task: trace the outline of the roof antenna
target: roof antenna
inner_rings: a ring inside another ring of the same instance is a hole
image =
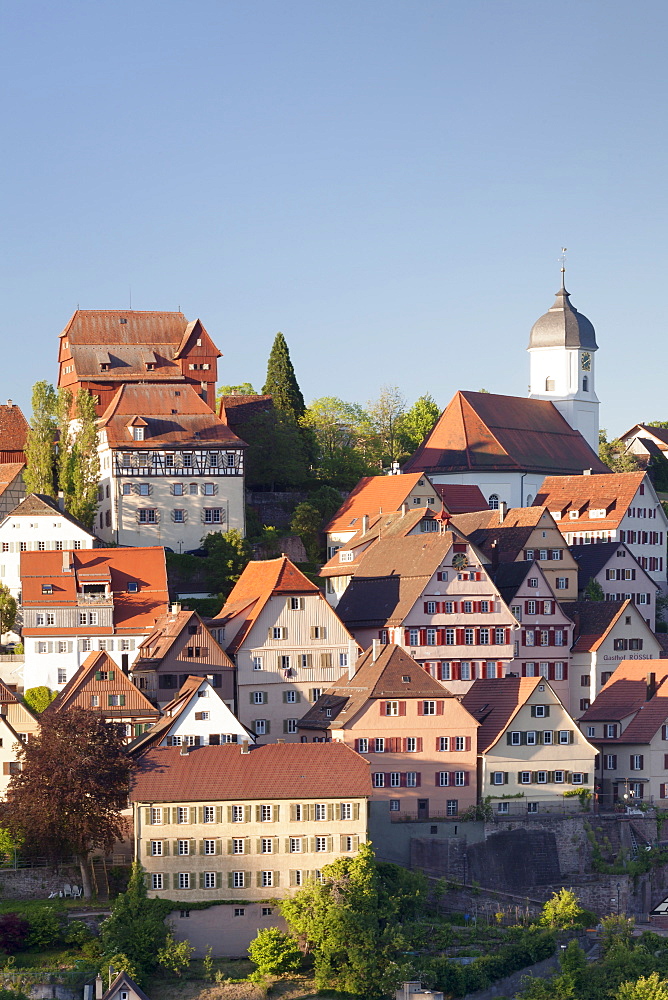
[[[131,312],[132,308],[132,297],[131,284],[129,287],[129,309]]]
[[[565,277],[567,248],[561,247],[561,253],[559,259],[561,266],[561,289],[565,291]]]

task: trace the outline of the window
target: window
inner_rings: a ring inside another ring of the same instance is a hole
[[[426,716],[432,715],[436,715],[436,701],[423,701],[423,710],[422,714]]]
[[[417,738],[413,737],[408,737],[406,740],[406,752],[417,752]]]
[[[175,523],[185,523],[185,509],[173,509],[173,519]]]
[[[182,856],[190,854],[190,840],[181,839],[177,841],[177,847],[178,855]]]
[[[565,772],[560,770],[554,771],[554,783],[563,783],[565,780]]]
[[[162,856],[163,852],[163,841],[151,841],[150,843],[152,856]]]
[[[644,756],[639,754],[635,754],[630,756],[630,770],[642,770],[644,762]]]
[[[375,744],[375,753],[385,753],[385,738],[376,738],[374,742]]]
[[[492,772],[491,777],[491,783],[495,785],[500,785],[504,784],[504,772]]]
[[[216,889],[216,876],[215,872],[204,872],[203,885],[204,889]]]
[[[266,701],[266,692],[256,691],[253,694],[253,704],[264,704]]]
[[[498,802],[497,805],[497,813],[501,814],[505,814],[509,812],[509,802]]]
[[[616,724],[606,724],[604,727],[604,734],[606,738],[616,738],[617,734],[617,728]]]
[[[527,813],[538,813],[538,802],[527,802]]]
[[[531,783],[531,771],[521,771],[520,774],[520,784],[527,784]]]
[[[379,788],[385,786],[385,776],[383,772],[374,772],[372,775],[373,786]]]
[[[215,491],[215,485],[212,483],[204,483],[203,486],[203,494],[209,496],[214,495]]]
[[[232,822],[244,822],[245,817],[244,814],[244,806],[240,805],[232,805]]]
[[[222,516],[222,508],[205,508],[203,511],[203,519],[205,523],[221,523],[223,519]]]
[[[517,746],[521,745],[521,732],[510,732],[510,745]]]
[[[245,884],[245,873],[242,871],[236,871],[232,873],[232,882],[233,888],[244,888]],[[245,911],[235,909],[235,916],[243,915]]]
[[[568,744],[572,742],[570,729],[565,731],[559,731],[559,744]]]
[[[316,852],[327,852],[327,837],[320,836],[315,838],[315,848]]]
[[[401,783],[401,774],[398,772],[390,772],[390,787],[400,787]]]
[[[66,669],[62,668],[57,668],[57,684],[63,684],[67,683],[67,673]],[[42,645],[47,645],[45,644],[39,644]]]
[[[368,738],[360,738],[358,742],[358,753],[368,753]]]
[[[151,878],[151,890],[163,890],[163,873],[152,873]]]
[[[212,855],[216,854],[216,841],[214,840],[208,839],[204,841],[204,855]]]
[[[150,812],[150,823],[153,825],[162,825],[162,807],[151,807]]]
[[[290,837],[289,840],[289,849],[290,853],[302,853],[302,838],[298,837]]]
[[[255,656],[252,658],[253,666],[253,670],[261,670],[263,667],[263,660],[261,656]]]
[[[456,816],[458,813],[458,800],[447,800],[446,807],[446,816]]]
[[[158,513],[156,508],[140,508],[138,511],[138,517],[139,523],[157,523],[158,519]]]
[[[574,784],[583,784],[583,774],[579,772],[573,772],[571,776],[571,782]]]
[[[260,822],[271,822],[273,819],[273,807],[270,805],[262,805],[260,808]]]
[[[400,799],[389,799],[389,810],[396,812],[400,811]]]
[[[499,509],[499,496],[493,493],[489,496],[488,503],[490,509],[495,510]]]
[[[261,838],[261,853],[265,854],[269,853],[273,853],[273,842],[272,838]]]
[[[267,720],[262,719],[254,720],[254,725],[255,735],[267,735]]]
[[[556,589],[563,590],[568,589],[568,578],[560,577],[556,577]]]
[[[203,819],[204,823],[211,823],[215,822],[215,806],[203,806]]]

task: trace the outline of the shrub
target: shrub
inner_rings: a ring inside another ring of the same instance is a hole
[[[93,938],[93,934],[87,925],[82,921],[76,920],[69,923],[66,928],[63,936],[65,943],[81,947]]]
[[[47,904],[37,910],[32,910],[28,915],[30,930],[27,946],[33,948],[46,949],[60,942],[62,938],[63,924],[63,918],[56,908],[52,907]]]
[[[37,713],[42,713],[50,704],[55,699],[57,692],[51,690],[45,686],[38,686],[25,691],[23,699],[27,706]]]
[[[7,954],[13,954],[26,946],[26,942],[31,929],[28,921],[16,913],[7,913],[0,916],[0,949]]]
[[[178,943],[171,934],[168,934],[164,947],[158,951],[157,956],[158,963],[168,970],[179,976],[189,967],[192,956],[195,949],[187,939]]]
[[[100,967],[100,972],[103,978],[108,974],[109,967],[113,969],[115,974],[120,972],[124,972],[134,980],[138,985],[142,985],[143,977],[142,970],[123,953],[117,953],[111,956],[105,956],[102,961]]]
[[[279,975],[299,968],[302,960],[302,954],[294,938],[276,928],[267,928],[259,931],[257,937],[249,944],[248,953],[251,960],[257,967],[257,971],[261,976],[270,975]]]

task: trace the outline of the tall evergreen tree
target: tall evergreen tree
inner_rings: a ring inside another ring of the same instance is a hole
[[[305,405],[303,396],[297,381],[291,360],[288,347],[283,335],[280,331],[276,336],[268,359],[267,376],[263,389],[263,393],[272,395],[275,406],[298,422],[305,412]]]
[[[27,493],[38,493],[53,497],[55,493],[54,472],[54,459],[56,428],[57,396],[52,386],[44,380],[34,384],[32,395],[32,406],[33,412],[27,437],[26,452],[26,468],[24,472],[24,479]]]

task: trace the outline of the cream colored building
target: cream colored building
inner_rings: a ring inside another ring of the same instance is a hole
[[[322,692],[347,671],[349,663],[358,656],[358,646],[320,590],[284,556],[278,559],[252,562],[248,564],[217,618],[207,622],[212,634],[237,664],[237,718],[263,742],[282,738],[288,741],[298,741],[297,723],[309,705],[315,703]]]
[[[367,837],[367,803],[370,792],[369,764],[343,743],[279,744],[251,747],[232,744],[191,748],[157,747],[140,757],[131,797],[134,810],[135,853],[145,870],[149,894],[186,903],[205,900],[260,901],[286,896],[339,857],[354,854]]]
[[[638,607],[630,599],[625,601],[583,601],[562,603],[562,610],[575,623],[574,642],[571,653],[569,711],[574,718],[580,718],[588,709],[621,662],[628,659],[641,661],[660,658],[661,646]]]
[[[534,814],[544,812],[580,811],[580,801],[576,793],[593,793],[596,749],[583,735],[545,678],[507,678],[501,682],[477,681],[462,700],[462,704],[480,724],[478,731],[479,774],[478,783],[480,799],[490,796],[496,814]]]

